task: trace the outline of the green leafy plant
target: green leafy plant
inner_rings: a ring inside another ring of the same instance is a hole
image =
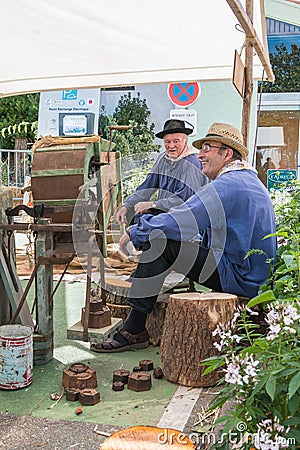
[[[39,107],[39,99],[40,95],[37,93],[35,94],[27,94],[9,97],[0,99],[0,140],[1,148],[12,149],[14,148],[15,138],[26,138],[30,142],[34,142],[36,139],[37,124]]]
[[[263,92],[299,92],[300,88],[300,47],[294,44],[291,47],[291,51],[288,51],[286,45],[283,44],[275,46],[276,51],[270,54],[270,62],[274,71],[275,79],[274,83],[265,82],[263,85]]]
[[[140,167],[129,170],[125,175],[124,179],[123,180],[123,198],[125,199],[135,192],[136,188],[144,181],[146,177],[153,165],[153,163],[149,162],[144,167]]]
[[[277,222],[276,234],[279,243],[276,260],[270,278],[261,288],[257,297],[251,299],[246,308],[240,309],[229,324],[220,324],[213,333],[216,339],[215,345],[221,354],[202,362],[207,367],[204,374],[217,370],[222,370],[224,375],[220,383],[220,391],[210,409],[222,406],[226,411],[217,421],[223,424],[223,439],[216,443],[212,448],[227,449],[233,448],[233,436],[240,449],[279,449],[284,448],[297,449],[300,442],[300,334],[300,291],[299,287],[300,251],[300,184],[296,183],[273,193],[274,206]],[[258,307],[263,313],[263,322],[255,320]],[[234,397],[235,403],[228,404]]]

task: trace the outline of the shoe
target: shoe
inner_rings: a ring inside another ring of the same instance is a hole
[[[108,340],[103,343],[91,343],[90,348],[91,351],[99,353],[114,353],[147,348],[149,345],[149,336],[147,330],[145,330],[141,333],[134,335],[122,329],[118,332],[128,341],[128,344],[123,344],[113,338]]]

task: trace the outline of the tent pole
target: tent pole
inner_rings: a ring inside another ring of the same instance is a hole
[[[264,49],[262,44],[259,39],[253,26],[253,24],[248,15],[241,4],[239,0],[226,0],[228,4],[232,10],[248,38],[252,44],[265,70],[268,81],[273,83],[275,78],[270,64],[269,57],[268,53]]]
[[[244,140],[244,144],[247,148],[249,144],[250,119],[251,111],[251,106],[253,91],[253,46],[249,38],[246,38],[245,59],[245,78],[244,91],[242,113],[242,132]],[[253,18],[253,0],[246,0],[246,12],[249,19],[252,24]]]

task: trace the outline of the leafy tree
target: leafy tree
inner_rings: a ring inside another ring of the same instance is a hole
[[[113,141],[116,145],[116,148],[120,151],[123,156],[126,155],[136,153],[149,153],[155,151],[159,151],[160,146],[153,144],[155,123],[148,124],[149,117],[151,113],[147,105],[146,100],[140,98],[140,93],[137,93],[137,97],[132,97],[131,92],[120,97],[118,104],[112,116],[106,115],[104,106],[102,104],[101,108],[99,122],[99,134],[103,136],[104,138],[109,139],[109,125],[128,125],[132,126],[132,129],[125,131],[119,131],[117,130],[113,132]]]
[[[30,125],[37,122],[38,118],[39,102],[39,93],[35,94],[28,94],[4,98],[0,98],[0,130],[3,130],[0,136],[0,142],[1,148],[13,149],[15,138],[26,138],[32,143],[35,139],[35,127]]]
[[[141,99],[138,92],[136,97],[132,97],[130,92],[124,95],[120,98],[117,106],[113,115],[113,116],[119,124],[123,124],[128,125],[130,121],[136,121],[136,132],[139,133],[144,131],[144,129],[148,129],[148,120],[151,113],[147,106],[146,99]],[[150,131],[153,131],[155,125],[152,123],[149,128]]]
[[[275,77],[275,82],[273,83],[266,82],[263,86],[263,92],[269,93],[272,92],[300,92],[300,47],[294,44],[291,47],[291,51],[289,52],[284,44],[274,46],[276,47],[276,51],[270,54],[270,60]]]

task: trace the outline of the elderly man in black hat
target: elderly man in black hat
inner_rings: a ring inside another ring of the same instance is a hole
[[[120,242],[121,247],[125,247],[130,238],[135,248],[143,249],[139,263],[132,279],[132,284],[127,302],[132,308],[121,330],[111,339],[101,344],[91,344],[91,351],[111,353],[144,348],[149,345],[148,334],[145,326],[147,315],[152,311],[166,276],[174,270],[214,290],[249,297],[256,296],[260,285],[267,280],[269,273],[269,260],[275,260],[276,252],[275,219],[273,207],[269,194],[257,175],[256,171],[247,162],[248,150],[243,144],[243,137],[239,130],[228,124],[214,122],[204,138],[196,140],[193,144],[199,151],[198,157],[202,163],[203,171],[212,181],[203,187],[182,205],[157,216],[146,214],[141,217],[138,224],[129,227]],[[205,230],[200,246],[198,235],[200,230]],[[249,252],[256,248],[258,252]]]
[[[130,223],[133,216],[148,211],[153,214],[168,210],[183,203],[201,187],[208,182],[208,178],[201,173],[201,163],[198,159],[196,150],[189,145],[187,136],[192,133],[193,128],[186,127],[185,122],[180,120],[170,119],[165,122],[164,129],[155,135],[164,141],[165,152],[159,155],[153,167],[142,184],[136,190],[132,195],[128,197],[116,214],[116,219],[119,224]],[[152,195],[157,191],[157,198],[154,203],[151,199]]]

